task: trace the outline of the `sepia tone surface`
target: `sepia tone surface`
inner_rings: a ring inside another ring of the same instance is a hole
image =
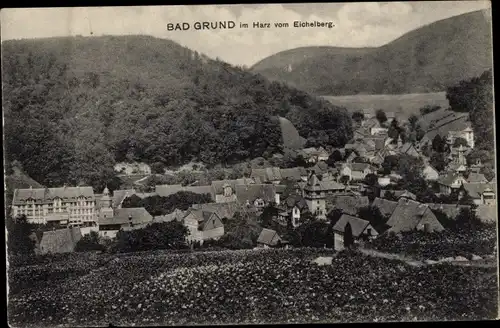
[[[489,2],[477,1],[289,4],[2,9],[2,81],[9,324],[16,327],[216,324],[484,320],[498,317],[497,214],[491,11]]]

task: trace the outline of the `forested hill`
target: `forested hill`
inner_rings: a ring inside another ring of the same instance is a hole
[[[476,11],[446,19],[418,28],[383,46],[376,48],[358,48],[312,47],[293,49],[275,54],[260,61],[252,67],[253,71],[258,72],[271,79],[286,82],[301,89],[320,95],[387,94],[420,93],[445,91],[446,87],[478,75],[492,67],[491,11]]]
[[[272,83],[263,77],[197,53],[168,40],[142,36],[104,37],[73,37],[8,41],[2,43],[2,71],[4,84],[5,140],[7,164],[17,159],[27,174],[46,186],[82,183],[90,184],[98,189],[113,175],[112,168],[115,161],[136,160],[150,163],[162,162],[168,165],[182,164],[194,160],[208,164],[236,162],[260,156],[269,157],[283,149],[279,124],[272,116],[286,117],[311,144],[343,145],[352,135],[350,118],[346,110],[276,82]]]

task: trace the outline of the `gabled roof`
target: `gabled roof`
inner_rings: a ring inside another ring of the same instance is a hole
[[[352,231],[352,235],[355,237],[359,237],[362,233],[367,227],[370,223],[367,221],[351,215],[343,214],[334,226],[333,229],[334,230],[339,232],[344,233],[346,225],[349,223],[351,226]]]
[[[115,207],[116,207],[123,202],[124,199],[133,195],[137,193],[136,192],[134,189],[128,189],[126,190],[116,190],[113,192],[112,201],[112,206]]]
[[[258,199],[262,199],[267,202],[271,202],[275,201],[276,186],[272,184],[253,184],[249,185],[236,185],[236,197],[240,203],[245,203],[248,201],[251,203]]]
[[[37,203],[49,203],[58,198],[64,201],[71,201],[75,200],[80,197],[84,197],[85,199],[90,201],[95,200],[94,192],[92,187],[85,187],[69,187],[47,188],[40,188],[18,189],[14,190],[13,201],[14,204],[24,203],[28,200],[33,200]]]
[[[453,172],[450,172],[445,175],[438,178],[437,182],[443,185],[449,186],[453,184],[456,180],[460,178],[461,177],[457,174]]]
[[[192,207],[193,209],[206,211],[215,212],[218,216],[220,219],[225,218],[232,219],[237,211],[238,211],[238,209],[235,203],[207,203],[203,204],[193,204]]]
[[[277,245],[278,241],[281,241],[281,239],[277,233],[276,231],[269,229],[264,228],[261,232],[258,238],[257,243],[273,246]]]
[[[467,180],[468,183],[486,183],[488,182],[486,178],[483,174],[474,172],[470,172],[466,180]]]
[[[79,227],[69,228],[61,229],[53,231],[46,231],[43,233],[39,248],[43,254],[48,253],[65,253],[73,251],[77,243],[81,238],[81,232]]]
[[[283,202],[288,208],[292,208],[296,206],[300,209],[303,209],[307,207],[307,204],[305,200],[302,196],[298,195],[291,195]]]
[[[104,218],[99,221],[99,225],[123,225],[132,222],[133,225],[152,222],[153,218],[147,211],[146,209],[141,207],[142,208],[123,208],[114,210],[114,216],[111,218]]]
[[[433,217],[437,220],[435,216],[430,209],[428,205],[404,198],[399,200],[397,206],[391,216],[387,222],[387,225],[391,226],[391,229],[398,231],[404,231],[411,230],[417,227],[417,226],[424,216],[428,216]]]
[[[386,217],[390,217],[396,208],[398,204],[398,202],[394,201],[392,201],[376,197],[372,203],[372,206],[377,207],[380,211],[382,215]]]
[[[255,178],[259,178],[261,182],[276,181],[281,181],[282,179],[280,168],[276,167],[270,167],[272,168],[256,169],[252,169],[251,176],[251,177]]]
[[[184,217],[185,218],[189,215],[193,215],[194,219],[198,221],[199,226],[203,229],[206,223],[211,219],[215,217],[216,218],[220,220],[220,218],[215,211],[207,210],[189,209],[186,213]]]

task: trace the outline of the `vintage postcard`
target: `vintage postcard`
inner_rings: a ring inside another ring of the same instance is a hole
[[[491,320],[498,318],[497,199],[491,3],[487,1],[427,1],[423,2],[208,5],[113,7],[12,8],[1,10],[2,104],[3,108],[8,302],[8,323],[14,327],[57,327],[381,322]]]

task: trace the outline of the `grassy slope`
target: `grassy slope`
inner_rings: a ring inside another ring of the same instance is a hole
[[[461,80],[479,75],[492,66],[491,25],[480,10],[439,21],[410,32],[382,47],[358,49],[327,47],[314,47],[294,49],[276,54],[265,59],[254,65],[252,69],[271,79],[283,81],[305,90],[324,95],[345,95],[362,93],[366,94],[419,93],[443,91],[446,86]],[[286,69],[290,62],[293,68],[290,73]]]

